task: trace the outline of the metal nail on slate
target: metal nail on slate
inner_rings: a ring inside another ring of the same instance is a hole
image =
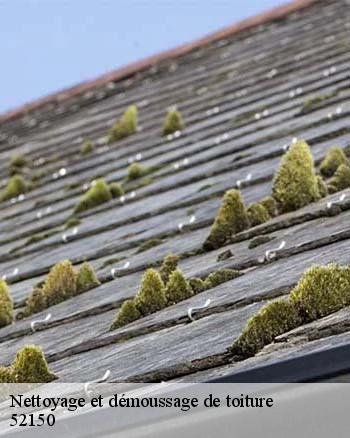
[[[48,322],[51,318],[51,313],[49,313],[44,319],[40,320],[35,320],[31,322],[30,326],[33,333],[35,332],[35,325],[40,324],[44,324]]]
[[[242,180],[237,180],[236,184],[238,189],[239,188],[240,188],[243,182],[247,182],[251,180],[252,176],[252,173],[250,173]]]
[[[62,239],[64,243],[67,243],[68,242],[68,238],[71,237],[75,236],[78,232],[78,227],[74,227],[74,228],[71,234],[66,234],[65,232],[62,236]]]
[[[196,320],[193,317],[193,312],[195,311],[204,309],[210,305],[211,301],[211,299],[207,299],[205,303],[201,306],[191,307],[189,308],[187,313],[188,315],[188,317],[192,322]]]
[[[90,398],[90,394],[93,392],[88,390],[88,389],[91,384],[97,383],[101,383],[106,382],[110,374],[110,370],[107,370],[101,379],[99,379],[87,382],[84,385],[84,391],[86,395],[86,396]]]
[[[346,195],[347,194],[342,194],[339,198],[338,200],[332,201],[328,201],[327,204],[327,209],[330,209],[334,203],[342,202],[345,199]]]
[[[285,246],[286,244],[287,243],[283,240],[278,247],[274,249],[268,250],[265,252],[265,256],[262,258],[258,260],[261,262],[267,261],[271,260],[276,257],[278,251],[282,250]]]

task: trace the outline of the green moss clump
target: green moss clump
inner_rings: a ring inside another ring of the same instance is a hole
[[[127,178],[129,181],[134,180],[141,177],[146,175],[147,174],[149,170],[144,166],[138,163],[134,162],[128,168],[128,174]]]
[[[138,113],[136,105],[130,105],[127,109],[121,118],[115,122],[115,123],[112,127],[109,132],[108,141],[110,143],[124,138],[129,136],[137,131],[137,123]]]
[[[215,287],[223,283],[231,280],[241,275],[239,271],[231,269],[218,269],[218,270],[209,274],[204,283],[207,289]]]
[[[270,218],[270,216],[266,208],[262,205],[258,203],[254,203],[254,204],[249,205],[247,209],[247,213],[250,225],[252,226],[256,226],[268,221]]]
[[[112,324],[110,328],[110,330],[114,330],[118,328],[128,324],[140,318],[142,316],[141,315],[137,308],[135,304],[135,301],[130,299],[131,300],[126,300],[122,305],[116,316],[116,317]]]
[[[291,291],[290,298],[291,302],[295,305],[305,322],[311,321],[337,311],[350,304],[350,267],[344,267],[334,264],[330,264],[325,266],[314,266],[305,272],[295,288]]]
[[[260,201],[260,203],[268,212],[270,216],[270,217],[274,217],[278,215],[278,211],[277,204],[275,200],[272,196],[267,196]]]
[[[96,275],[93,268],[92,267],[88,262],[84,262],[81,266],[79,270],[77,275],[76,282],[77,293],[81,293],[88,290],[98,286],[101,284]]]
[[[24,312],[23,311],[23,316],[27,316],[44,310],[48,307],[48,304],[47,297],[42,288],[38,287],[34,287],[26,302],[26,306]]]
[[[165,136],[184,129],[184,121],[183,123],[182,117],[179,111],[175,108],[171,108],[168,112],[164,121],[162,131],[162,135]]]
[[[27,162],[26,158],[22,155],[15,155],[11,157],[10,164],[11,167],[20,167],[18,168],[24,167],[27,163]]]
[[[43,292],[46,296],[48,301],[49,306],[59,303],[77,294],[77,274],[72,264],[69,260],[65,260],[58,263],[52,267],[44,283],[43,288]]]
[[[349,165],[349,161],[344,152],[342,148],[338,147],[331,147],[328,151],[325,157],[320,165],[320,171],[323,176],[327,177],[331,177],[336,171],[341,164]]]
[[[223,245],[228,240],[230,236],[249,227],[249,222],[246,210],[240,193],[238,190],[232,189],[225,193],[222,204],[211,228],[210,233],[203,245],[203,248],[207,250],[216,249]]]
[[[205,282],[200,278],[195,277],[189,279],[189,283],[192,289],[195,294],[202,292],[207,289],[207,286]]]
[[[56,377],[49,369],[44,353],[40,347],[33,345],[29,345],[22,348],[17,354],[12,367],[14,379],[18,383],[47,383],[56,379]]]
[[[65,229],[68,229],[77,226],[81,223],[81,220],[77,218],[73,217],[67,220],[65,224]]]
[[[23,155],[14,155],[13,157],[12,155],[10,162],[10,166],[9,171],[10,175],[15,175],[21,173],[23,167],[27,165],[27,161]]]
[[[246,327],[238,339],[233,345],[232,349],[234,353],[246,357],[254,355],[266,345],[270,344],[274,339],[275,337],[295,328],[302,322],[296,308],[287,300],[279,300],[270,303],[265,306],[255,315],[249,320]]]
[[[177,269],[171,273],[170,277],[165,289],[165,294],[167,301],[168,305],[176,304],[181,301],[189,298],[193,295],[193,291],[190,285],[180,270]]]
[[[8,182],[7,186],[4,188],[0,194],[0,202],[2,202],[16,197],[26,192],[28,188],[27,184],[26,183],[21,175],[13,175]]]
[[[122,187],[119,183],[115,182],[111,182],[113,183],[110,183],[109,188],[111,194],[113,198],[117,198],[123,195],[124,193],[124,191]]]
[[[42,286],[36,286],[28,297],[25,308],[21,316],[28,316],[43,310],[46,308],[59,303],[78,294],[77,283],[77,274],[72,264],[68,259],[64,261],[60,262],[53,266],[50,271]]]
[[[113,198],[109,188],[107,184],[103,178],[100,179],[96,180],[95,184],[86,192],[75,208],[73,212],[78,213],[87,210],[104,203],[109,201]]]
[[[328,189],[329,193],[334,193],[336,192],[347,188],[350,187],[350,167],[344,164],[341,164],[336,171],[333,176],[330,180],[328,185]]]
[[[251,240],[248,245],[248,248],[251,249],[255,248],[263,244],[270,242],[273,238],[267,235],[258,235]]]
[[[9,288],[7,284],[4,280],[0,279],[0,328],[8,325],[12,323],[13,321],[13,302],[11,297]]]
[[[154,238],[141,243],[136,252],[136,254],[139,253],[143,252],[154,247],[159,245],[163,243],[163,241],[162,239]]]
[[[320,195],[321,198],[323,198],[328,195],[328,188],[326,184],[320,175],[317,175],[317,180],[318,188]]]
[[[0,384],[3,383],[14,383],[14,378],[11,367],[0,366]]]
[[[80,154],[83,155],[87,155],[93,152],[94,148],[94,144],[89,140],[85,140],[83,144],[81,145],[80,150]]]
[[[317,180],[315,172],[313,158],[308,144],[304,141],[299,141],[292,145],[283,157],[279,168],[273,180],[273,197],[277,202],[279,210],[282,213],[296,210],[310,203],[320,199]]]
[[[140,289],[138,293],[135,298],[135,304],[140,313],[144,316],[155,312],[162,309],[166,306],[166,299],[164,289],[164,284],[160,276],[157,271],[150,267],[144,274],[142,280]]]
[[[179,257],[173,254],[168,254],[164,259],[160,268],[159,273],[162,280],[165,285],[168,283],[171,273],[176,270],[178,265]]]

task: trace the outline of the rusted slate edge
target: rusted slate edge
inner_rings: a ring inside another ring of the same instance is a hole
[[[301,10],[310,6],[316,2],[316,0],[296,0],[284,6],[279,7],[270,11],[249,19],[244,20],[232,26],[227,27],[221,30],[191,43],[185,44],[178,47],[147,58],[143,60],[128,65],[101,76],[93,80],[82,82],[81,84],[71,87],[24,105],[15,110],[9,111],[0,117],[0,123],[17,118],[33,110],[50,103],[59,103],[97,87],[103,86],[109,82],[123,79],[149,68],[161,62],[168,61],[184,55],[196,49],[210,44],[221,39],[231,37],[239,33],[268,22],[282,18],[296,11]]]

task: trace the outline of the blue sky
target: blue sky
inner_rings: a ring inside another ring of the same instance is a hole
[[[0,0],[0,113],[47,94],[97,76],[118,67],[202,36],[237,21],[282,4],[284,0]]]

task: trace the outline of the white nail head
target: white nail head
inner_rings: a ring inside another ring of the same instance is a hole
[[[195,222],[196,220],[196,216],[194,215],[193,214],[190,218],[189,223],[191,224]]]
[[[135,197],[136,196],[136,192],[134,191],[132,191],[129,196],[130,198],[131,199]]]
[[[211,299],[207,299],[205,303],[202,306],[190,307],[187,312],[188,317],[192,323],[194,321],[196,320],[193,318],[193,313],[198,310],[201,310],[206,308],[210,305],[211,301]]]
[[[122,204],[126,203],[125,202],[125,198],[126,199],[125,195],[122,195],[119,199]]]

